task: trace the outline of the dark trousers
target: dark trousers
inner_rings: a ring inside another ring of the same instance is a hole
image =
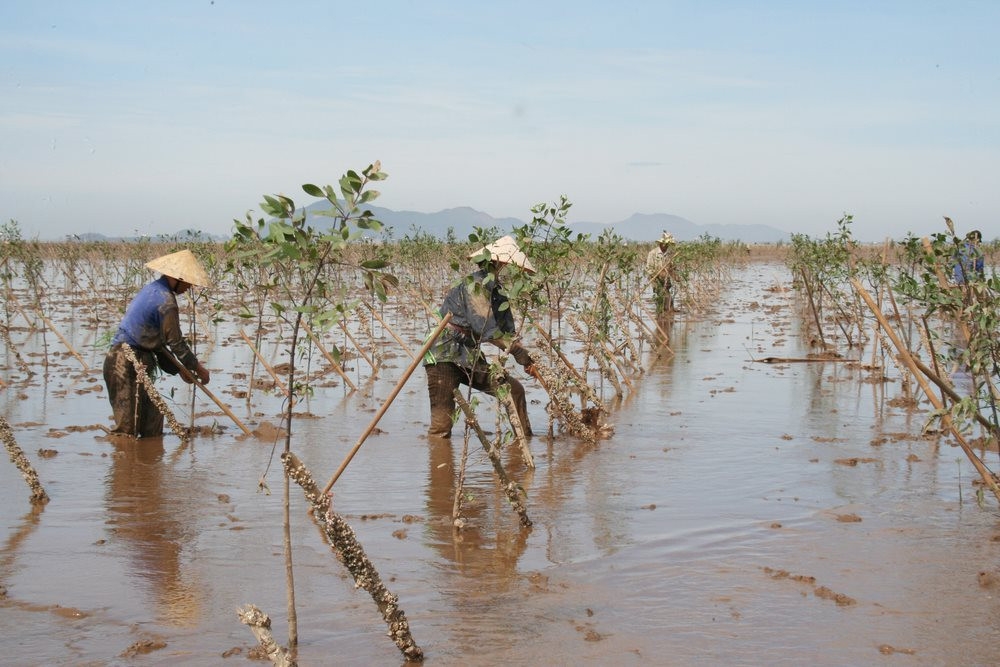
[[[123,344],[117,344],[107,353],[103,367],[103,373],[116,424],[112,432],[126,434],[138,437],[156,437],[163,435],[164,416],[150,399],[145,389],[139,386],[139,382],[135,367],[127,357],[123,349]],[[145,367],[147,375],[152,377],[152,369],[156,368],[156,360],[152,352],[133,349],[137,357]]]
[[[434,437],[448,438],[451,434],[452,426],[452,416],[456,408],[454,390],[463,384],[494,397],[499,386],[504,382],[509,383],[511,395],[526,436],[532,435],[528,414],[524,387],[518,380],[506,374],[492,382],[486,370],[470,371],[448,361],[425,366],[430,401],[431,419],[428,435]]]
[[[673,315],[674,309],[673,297],[671,292],[672,288],[672,280],[668,277],[666,278],[654,278],[652,283],[656,313],[657,317],[668,317]]]

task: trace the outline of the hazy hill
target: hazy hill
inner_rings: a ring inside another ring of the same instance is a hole
[[[652,241],[659,237],[663,231],[668,231],[681,241],[695,239],[706,234],[727,241],[742,241],[748,243],[773,243],[790,240],[790,233],[764,225],[698,225],[682,217],[669,214],[644,214],[636,213],[621,221],[614,223],[572,222],[568,225],[575,232],[589,234],[596,239],[605,229],[610,228],[625,239],[635,241]],[[388,227],[393,227],[393,238],[398,239],[408,235],[412,236],[415,229],[439,238],[446,238],[450,229],[456,238],[463,240],[478,226],[484,228],[496,227],[503,233],[509,232],[515,227],[523,225],[526,221],[515,218],[494,218],[487,214],[468,207],[451,208],[434,213],[423,213],[408,211],[395,211],[371,205],[372,214]],[[310,205],[313,210],[325,202]]]
[[[790,240],[790,233],[764,225],[699,225],[682,217],[669,214],[645,214],[635,213],[617,223],[571,222],[569,226],[575,232],[590,234],[594,240],[608,227],[626,240],[644,242],[653,241],[665,231],[672,233],[679,241],[692,240],[705,235],[725,241],[741,241],[747,243],[773,243]],[[522,226],[526,221],[515,218],[495,218],[486,213],[467,207],[448,208],[434,213],[410,211],[397,211],[376,206],[369,206],[372,212],[387,228],[391,228],[391,238],[398,240],[406,236],[414,236],[416,232],[444,239],[451,233],[458,240],[465,240],[475,227],[487,229],[496,228],[501,233],[510,233],[514,227]],[[229,236],[208,234],[190,228],[171,234],[158,234],[151,240],[162,241],[225,241]],[[135,238],[110,237],[97,233],[82,233],[66,239],[84,241],[110,241],[135,240]],[[330,207],[326,201],[319,201],[308,206],[307,211],[314,212]],[[312,216],[309,223],[316,227],[322,227],[325,219],[319,216]]]

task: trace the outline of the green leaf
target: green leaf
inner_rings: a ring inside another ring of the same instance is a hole
[[[303,184],[302,189],[308,194],[315,197],[324,198],[325,194],[323,190],[317,186],[313,184]]]

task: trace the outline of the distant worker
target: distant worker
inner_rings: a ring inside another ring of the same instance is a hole
[[[973,280],[977,280],[985,278],[984,263],[984,257],[980,247],[982,236],[980,230],[973,230],[966,235],[965,239],[956,250],[954,258],[953,277],[955,284],[963,285]]]
[[[150,378],[155,378],[157,368],[169,374],[178,373],[174,360],[183,365],[203,384],[208,384],[210,373],[192,351],[182,334],[176,295],[185,293],[192,285],[207,287],[210,281],[203,267],[190,250],[183,250],[151,260],[144,266],[160,273],[160,277],[143,287],[129,304],[104,361],[103,372],[116,424],[112,432],[137,437],[157,437],[163,434],[164,416],[141,387],[136,370],[124,351],[125,346],[130,347]]]
[[[646,259],[646,268],[647,274],[652,284],[657,317],[668,317],[673,315],[674,307],[672,291],[673,283],[673,261],[676,254],[676,242],[673,236],[665,230],[654,246],[649,252]]]
[[[451,313],[452,319],[424,358],[430,403],[431,419],[428,436],[449,439],[452,428],[452,418],[456,405],[453,391],[463,384],[493,396],[504,382],[509,384],[511,396],[526,437],[532,434],[523,384],[505,372],[491,377],[490,365],[480,346],[485,342],[508,351],[529,374],[534,375],[533,360],[530,354],[514,337],[516,332],[513,315],[499,282],[499,274],[510,263],[531,274],[536,270],[511,236],[505,236],[471,254],[467,257],[478,264],[477,270],[448,292],[439,310],[441,316]]]

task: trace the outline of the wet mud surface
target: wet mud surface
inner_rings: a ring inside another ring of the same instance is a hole
[[[428,665],[691,665],[995,664],[1000,637],[1000,522],[988,496],[978,505],[974,471],[952,442],[920,434],[927,413],[896,401],[899,388],[859,363],[786,360],[809,356],[786,269],[781,265],[753,264],[738,268],[712,313],[694,319],[681,313],[671,329],[673,355],[650,352],[624,401],[609,401],[614,434],[594,447],[564,435],[546,438],[545,392],[527,377],[536,469],[527,469],[516,450],[504,452],[507,472],[525,488],[532,529],[521,529],[478,442],[470,442],[463,501],[466,526],[457,532],[450,521],[463,438],[430,442],[424,434],[429,414],[423,371],[418,369],[334,487],[334,510],[347,520],[389,590],[397,596]],[[255,388],[251,406],[245,403],[247,352],[224,330],[206,362],[214,374],[211,386],[255,434],[249,438],[207,399],[190,397],[178,378],[162,384],[181,423],[194,416],[199,435],[186,445],[174,436],[136,442],[107,436],[110,410],[99,372],[88,371],[50,339],[50,375],[5,387],[0,406],[51,499],[43,508],[31,508],[28,489],[14,465],[0,464],[0,616],[4,630],[4,665],[189,665],[260,664],[251,632],[237,620],[237,608],[252,602],[271,616],[276,640],[288,641],[283,548],[280,401]],[[291,488],[300,665],[403,663],[369,594],[358,590],[309,517],[301,491]],[[293,448],[321,484],[338,468],[410,362],[405,353],[388,344],[379,378],[370,379],[363,361],[348,366],[356,393],[332,375],[299,410]],[[417,348],[426,329],[398,324]],[[91,351],[83,359],[99,369],[101,354]]]

